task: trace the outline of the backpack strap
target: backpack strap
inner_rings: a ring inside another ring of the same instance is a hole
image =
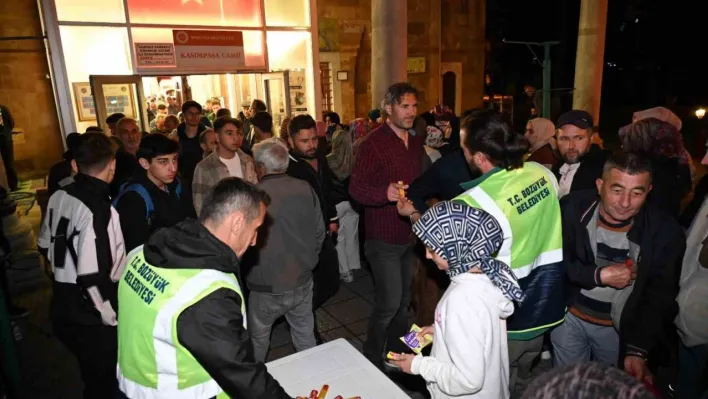
[[[135,192],[140,195],[145,203],[146,207],[146,213],[145,218],[149,219],[151,214],[154,212],[154,205],[151,197],[146,188],[142,185],[138,183],[133,183],[128,185],[123,188],[118,196],[114,199],[113,203],[114,207],[116,207],[121,197],[126,193],[130,191]]]
[[[181,198],[183,192],[183,188],[181,182],[181,181],[177,176],[175,179],[177,182],[178,183],[175,189],[175,192],[179,200]]]

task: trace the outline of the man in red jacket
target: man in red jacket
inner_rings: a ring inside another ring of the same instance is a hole
[[[369,324],[367,338],[364,348],[364,355],[377,366],[382,367],[383,355],[386,343],[393,344],[400,342],[398,338],[406,332],[408,326],[405,311],[411,300],[411,288],[413,273],[413,250],[410,221],[398,215],[396,203],[407,186],[420,175],[424,138],[416,135],[412,129],[417,110],[417,89],[406,83],[396,83],[389,88],[382,103],[382,108],[387,114],[386,123],[367,136],[360,145],[351,179],[349,191],[354,199],[365,206],[365,254],[372,267],[376,290],[376,302]]]

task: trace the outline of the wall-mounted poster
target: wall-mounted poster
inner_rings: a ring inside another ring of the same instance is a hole
[[[135,95],[132,84],[104,84],[103,88],[106,106],[107,115],[110,115],[114,113],[123,113],[126,117],[133,118],[137,117],[136,109],[134,99],[135,99]]]
[[[80,122],[95,121],[96,119],[96,113],[95,106],[89,82],[75,82],[72,84],[74,92],[76,106],[78,114],[78,118]]]
[[[295,116],[308,113],[307,102],[306,88],[305,73],[302,71],[289,71],[289,89],[291,100],[291,116]]]

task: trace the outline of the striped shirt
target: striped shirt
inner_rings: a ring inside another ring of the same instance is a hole
[[[629,252],[630,246],[627,234],[632,224],[619,228],[614,227],[604,224],[598,217],[597,226],[597,248],[595,256],[597,268],[602,268],[616,264],[624,264],[629,257]],[[583,315],[585,320],[601,325],[612,326],[611,309],[611,303],[614,296],[618,290],[609,286],[599,286],[590,290],[581,290],[577,301],[574,306],[576,312],[578,311]]]

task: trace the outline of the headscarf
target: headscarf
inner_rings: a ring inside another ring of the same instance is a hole
[[[664,107],[656,107],[645,110],[639,111],[634,113],[632,122],[636,122],[640,120],[650,118],[654,118],[668,123],[675,127],[680,132],[682,128],[682,120],[678,116],[668,109]]]
[[[444,135],[442,130],[438,126],[434,125],[428,125],[427,128],[427,133],[425,141],[425,145],[432,148],[436,149],[440,147],[444,144]]]
[[[669,159],[676,159],[682,164],[688,164],[688,156],[680,133],[673,124],[654,118],[648,118],[639,120],[624,128],[620,129],[619,135],[624,152],[633,152],[650,158]]]
[[[455,116],[454,112],[447,106],[442,104],[438,104],[429,111],[435,118],[436,122],[444,121],[448,122],[452,120]]]
[[[443,131],[445,139],[449,139],[452,133],[451,121],[456,118],[455,114],[448,106],[440,104],[434,107],[430,112],[434,118],[435,122],[434,123]]]
[[[529,152],[533,152],[547,144],[550,144],[555,150],[556,146],[555,137],[556,130],[553,122],[545,118],[534,118],[528,122],[533,130],[533,134],[526,136],[531,145]]]
[[[352,139],[355,141],[364,137],[370,133],[371,129],[369,121],[364,118],[358,118],[350,123],[349,128],[351,135]]]
[[[477,266],[502,293],[507,298],[521,303],[524,298],[524,294],[520,287],[514,274],[509,266],[493,257],[501,246],[503,239],[503,233],[499,224],[491,215],[484,211],[464,204],[448,201],[444,201],[436,204],[427,211],[413,226],[413,232],[424,244],[428,249],[445,259],[448,263],[447,274],[451,277],[464,273]]]
[[[523,399],[543,399],[548,398],[565,399],[656,399],[656,397],[640,382],[625,372],[615,367],[597,362],[591,362],[557,367],[545,372],[532,381],[523,394]]]
[[[334,133],[332,141],[332,148],[331,153],[327,155],[327,161],[330,167],[336,176],[340,181],[344,181],[351,175],[353,163],[353,151],[351,138],[348,132],[340,129]]]

